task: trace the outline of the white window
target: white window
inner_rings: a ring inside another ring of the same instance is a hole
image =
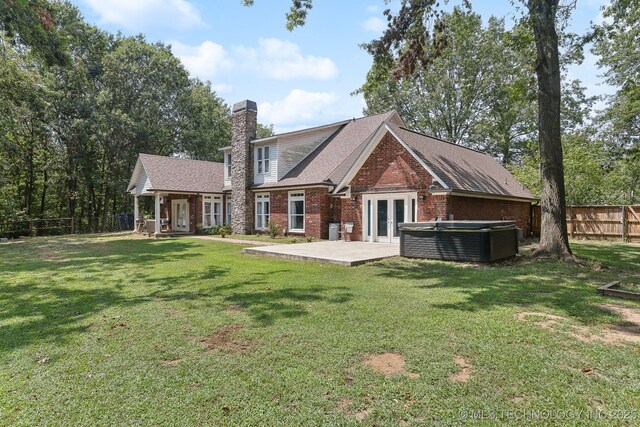
[[[231,220],[232,204],[232,200],[231,198],[227,198],[226,207],[226,224],[231,224]]]
[[[270,197],[269,193],[262,193],[256,195],[256,230],[266,230],[269,224],[270,210]]]
[[[288,212],[289,222],[289,231],[304,231],[305,227],[305,222],[304,218],[305,212],[305,192],[289,192],[289,208]]]
[[[203,228],[208,228],[222,224],[222,201],[220,196],[203,196]]]
[[[231,179],[232,172],[231,157],[231,153],[227,153],[224,158],[225,160],[225,179]]]
[[[268,174],[270,171],[270,149],[269,145],[264,147],[258,147],[256,155],[257,163],[257,174]]]

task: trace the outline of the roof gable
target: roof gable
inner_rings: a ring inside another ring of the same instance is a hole
[[[345,123],[333,134],[304,158],[276,183],[264,185],[264,187],[292,186],[325,183],[337,183],[350,168],[355,159],[354,152],[359,153],[382,123],[390,119],[401,123],[402,121],[395,111],[350,120]]]
[[[412,131],[392,124],[388,124],[392,131],[417,155],[433,174],[437,175],[447,189],[509,197],[531,199],[535,198],[509,171],[489,154],[471,149]]]
[[[145,154],[140,154],[129,185],[128,191],[140,194],[145,191],[187,192],[200,193],[222,193],[224,180],[224,163],[203,161]],[[148,185],[143,189],[138,189],[136,185],[141,174],[145,174],[148,180]]]

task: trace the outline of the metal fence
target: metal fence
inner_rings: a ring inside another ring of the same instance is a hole
[[[113,215],[107,218],[107,222],[103,224],[102,217],[92,218],[59,218],[29,219],[14,221],[8,221],[0,223],[0,238],[16,238],[26,236],[47,236],[67,234],[95,233],[100,232],[126,231],[134,229],[134,217],[132,213],[122,213]]]
[[[631,242],[640,242],[640,205],[627,205],[609,206],[598,205],[594,206],[568,206],[566,212],[568,234],[570,238],[579,239],[621,240]],[[540,222],[541,210],[539,205],[532,209],[532,232],[536,235],[540,234]]]

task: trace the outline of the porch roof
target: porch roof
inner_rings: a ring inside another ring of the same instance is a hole
[[[160,191],[165,192],[198,193],[222,193],[224,180],[224,163],[186,159],[145,154],[140,154],[128,187],[127,191],[138,195]]]

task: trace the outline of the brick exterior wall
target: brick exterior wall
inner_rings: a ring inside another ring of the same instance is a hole
[[[455,220],[511,220],[516,222],[517,226],[523,229],[524,237],[529,236],[530,232],[530,202],[524,202],[501,200],[487,199],[471,197],[450,196],[450,213],[453,214]]]
[[[288,235],[311,237],[318,239],[327,239],[330,219],[330,205],[334,200],[330,197],[327,188],[306,188],[298,190],[277,190],[267,191],[270,195],[270,223],[278,225],[279,230],[287,230]],[[304,233],[294,232],[288,232],[288,200],[290,191],[305,192],[305,229]]]
[[[426,221],[439,215],[442,210],[447,210],[447,201],[439,196],[430,196],[427,189],[433,182],[432,177],[422,166],[391,134],[386,134],[351,181],[351,198],[338,199],[339,203],[334,203],[333,216],[339,219],[341,223],[354,222],[354,229],[350,236],[351,240],[362,240],[363,225],[362,212],[362,205],[363,195],[369,193],[400,192],[417,192],[417,221]],[[426,196],[426,200],[422,201],[421,196]]]
[[[524,231],[526,237],[529,233],[530,203],[467,197],[430,194],[428,188],[433,182],[432,177],[422,166],[391,134],[387,134],[371,154],[351,182],[351,198],[331,197],[326,188],[309,188],[297,190],[305,192],[305,232],[288,234],[323,239],[328,239],[329,223],[354,222],[354,228],[350,240],[361,240],[363,223],[362,212],[363,195],[379,193],[417,192],[417,221],[428,221],[438,218],[447,220],[452,213],[455,220],[514,220]],[[232,216],[232,226],[234,233],[247,234],[254,231],[255,215],[255,192],[248,189],[249,183],[244,181],[252,178],[251,153],[248,144],[250,137],[243,139],[238,136],[256,131],[252,124],[255,119],[255,111],[242,111],[233,115],[234,142],[245,144],[244,159],[240,159],[239,167],[233,150],[234,178]],[[264,191],[270,193],[270,222],[278,224],[279,230],[288,229],[288,194],[293,189]],[[202,224],[202,196],[171,194],[165,197],[165,204],[161,207],[164,218],[170,218],[171,199],[189,199],[190,231],[195,231],[196,224]],[[223,221],[227,221],[226,200],[231,194],[227,193],[222,200]],[[236,190],[238,181],[241,185],[241,190]],[[240,174],[240,180],[236,181],[235,175]]]

